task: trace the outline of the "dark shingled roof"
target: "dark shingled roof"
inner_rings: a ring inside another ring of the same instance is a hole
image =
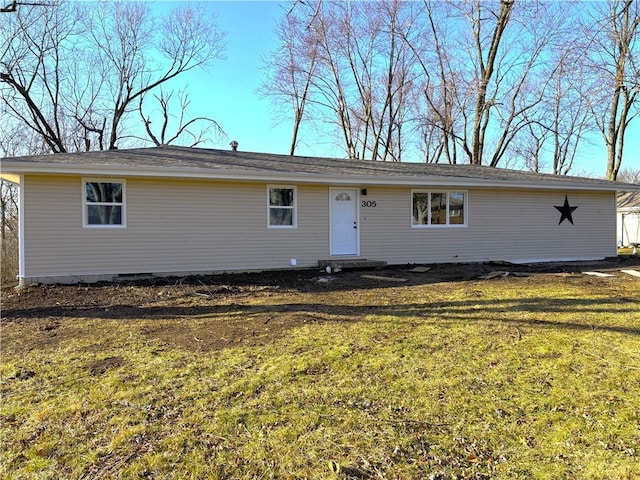
[[[417,184],[434,177],[452,179],[460,183],[466,180],[474,184],[500,184],[538,187],[543,186],[592,188],[602,190],[625,190],[625,186],[632,190],[640,190],[640,186],[587,178],[551,175],[471,165],[461,165],[387,162],[294,156],[236,151],[166,146],[145,148],[57,154],[8,158],[3,160],[3,171],[10,173],[34,172],[42,165],[43,172],[54,173],[57,167],[62,174],[71,170],[80,171],[87,166],[87,173],[102,166],[118,175],[135,174],[134,170],[145,170],[149,175],[188,172],[194,176],[199,172],[205,177],[212,178],[224,172],[255,174],[285,181],[290,177],[302,175],[312,181],[316,178],[344,178],[355,177],[362,180],[377,178],[378,182],[392,184],[395,179],[402,179],[406,182],[415,179]]]

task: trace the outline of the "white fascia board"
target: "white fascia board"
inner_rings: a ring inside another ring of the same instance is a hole
[[[19,163],[3,162],[3,171],[10,173],[29,174],[99,176],[112,177],[116,176],[156,178],[199,179],[250,182],[278,182],[285,181],[293,183],[363,186],[439,186],[473,188],[497,188],[592,191],[621,191],[620,185],[609,185],[574,182],[558,182],[551,180],[542,182],[442,176],[424,176],[340,175],[328,175],[309,173],[291,173],[280,171],[268,171],[188,168],[180,167],[139,167],[92,165],[78,165],[35,163]],[[640,191],[640,185],[624,184],[624,191]]]

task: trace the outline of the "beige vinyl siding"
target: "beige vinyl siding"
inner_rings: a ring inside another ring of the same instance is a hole
[[[615,243],[615,193],[515,190],[466,190],[467,226],[411,228],[411,191],[404,188],[369,188],[367,199],[376,202],[376,208],[361,208],[361,253],[363,257],[384,259],[391,263],[438,263],[497,260],[520,262],[602,258],[616,254]],[[563,205],[566,193],[571,206],[579,206],[573,213],[574,226],[566,220],[559,226],[560,214],[554,207]],[[458,187],[448,191],[462,191]]]
[[[79,280],[119,274],[201,272],[241,270],[282,269],[291,268],[291,259],[295,259],[298,267],[314,267],[318,259],[329,259],[329,193],[332,185],[277,184],[295,186],[297,194],[297,229],[267,228],[267,184],[196,180],[126,178],[126,228],[82,228],[82,178],[78,176],[49,176],[25,175],[22,186],[24,202],[24,276],[27,281]],[[366,186],[368,191],[360,200],[376,207],[359,206],[360,258],[386,261],[392,264],[458,262],[500,260],[519,262],[602,258],[616,254],[615,193],[611,192],[437,188],[437,190],[466,191],[467,226],[411,228],[411,187]],[[573,212],[574,225],[566,221],[559,225],[560,214],[553,206],[563,204],[566,193],[571,205],[579,208]],[[415,185],[414,189],[435,190],[426,185]],[[109,182],[110,177],[92,178]]]
[[[78,177],[25,176],[25,277],[64,276],[106,274],[186,272],[289,268],[293,258],[299,267],[315,265],[319,257],[328,255],[328,207],[326,187],[297,186],[298,225],[296,229],[267,229],[266,185],[201,181],[157,180],[126,178],[126,228],[82,228],[82,179]]]

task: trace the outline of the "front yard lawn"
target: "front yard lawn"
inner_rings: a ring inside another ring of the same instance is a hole
[[[375,285],[334,288],[266,285],[238,286],[205,283],[79,287],[31,287],[19,296],[4,292],[0,372],[2,376],[1,434],[2,478],[259,479],[267,478],[446,479],[453,478],[640,479],[640,279],[621,274],[605,278],[565,274],[405,285]],[[63,290],[77,292],[77,303],[55,297]],[[46,298],[49,306],[32,307],[29,300]]]

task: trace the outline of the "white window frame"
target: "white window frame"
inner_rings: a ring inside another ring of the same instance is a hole
[[[126,182],[124,179],[112,178],[82,178],[81,184],[82,194],[82,208],[83,228],[94,229],[119,229],[126,228],[127,224],[126,205]],[[96,203],[92,202],[87,202],[86,195],[86,183],[122,183],[122,202],[100,202]],[[120,206],[122,210],[121,213],[121,224],[88,224],[88,206],[90,205]]]
[[[293,185],[267,185],[266,191],[267,221],[267,228],[272,229],[297,229],[297,187]],[[288,189],[293,190],[293,205],[289,206],[272,206],[270,203],[270,189]],[[292,225],[271,225],[271,217],[270,213],[272,208],[285,209],[292,209]]]
[[[423,229],[452,228],[464,228],[468,227],[468,205],[469,199],[467,190],[461,190],[421,189],[411,189],[410,206],[410,216],[411,228]],[[436,193],[446,194],[446,218],[447,224],[431,224],[431,194]],[[428,205],[427,209],[429,215],[427,224],[414,224],[413,219],[413,199],[415,193],[424,193],[428,194]],[[464,195],[464,201],[463,224],[449,224],[450,210],[450,194],[457,194],[460,193]]]

